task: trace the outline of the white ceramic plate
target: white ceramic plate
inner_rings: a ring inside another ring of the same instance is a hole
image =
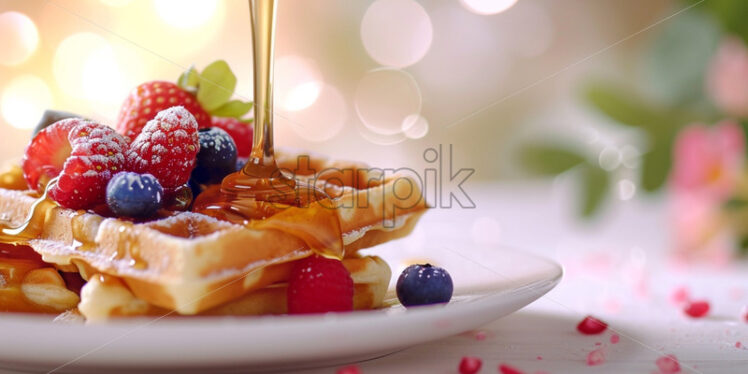
[[[381,356],[407,347],[471,330],[520,309],[552,289],[561,280],[562,270],[556,263],[526,253],[493,247],[471,248],[469,255],[451,250],[437,261],[449,270],[455,283],[455,296],[448,305],[423,307],[406,310],[400,306],[373,311],[311,316],[297,316],[165,319],[156,320],[142,319],[92,326],[54,323],[48,318],[24,315],[0,314],[0,366],[9,369],[64,372],[122,372],[136,369],[150,371],[206,372],[229,371],[252,372],[335,365]],[[394,275],[402,266],[395,257],[388,256]],[[375,253],[387,252],[378,248]]]

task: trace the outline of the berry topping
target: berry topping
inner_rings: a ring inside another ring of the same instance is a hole
[[[710,304],[706,301],[694,301],[688,303],[685,308],[684,311],[687,315],[693,318],[699,318],[703,317],[707,315],[710,309]]]
[[[478,373],[482,366],[482,361],[479,357],[465,356],[461,360],[458,369],[460,374],[473,374]]]
[[[451,298],[453,291],[453,285],[452,280],[448,272],[442,268],[433,266],[429,264],[423,265],[411,265],[404,270],[397,281],[396,289],[398,298],[405,307],[442,303],[447,303]]]
[[[199,136],[200,150],[197,156],[197,164],[192,173],[192,179],[201,184],[220,183],[226,175],[232,173],[236,170],[237,160],[237,150],[233,140],[229,134],[220,128],[205,128],[199,130]]]
[[[293,314],[301,314],[352,311],[353,307],[353,281],[348,271],[339,260],[325,258],[317,255],[313,255],[298,261],[293,267],[289,281],[287,294],[288,304],[288,313]]]
[[[214,117],[212,120],[212,125],[222,129],[228,133],[233,139],[236,145],[238,157],[246,158],[250,155],[253,139],[253,129],[251,124],[234,118],[224,117]]]
[[[197,131],[198,125],[194,117],[184,107],[178,106],[159,112],[155,118],[147,123],[142,132],[133,141],[127,154],[127,163],[129,170],[142,174],[149,173],[156,177],[165,190],[174,189],[187,183],[196,162],[196,156],[199,150],[199,143]]]
[[[238,100],[230,100],[233,94],[237,80],[226,62],[219,60],[208,65],[200,74],[193,68],[182,74],[176,84],[164,81],[154,81],[143,83],[131,91],[120,110],[116,129],[131,140],[137,137],[145,126],[147,122],[153,119],[157,113],[173,106],[182,106],[194,116],[200,128],[210,127],[212,122],[211,115],[222,117],[241,118],[251,110],[252,102],[242,102]]]
[[[607,324],[591,316],[586,316],[577,326],[577,330],[581,333],[587,335],[595,335],[601,333],[607,329]]]
[[[108,184],[106,191],[106,202],[110,210],[118,216],[133,217],[148,217],[154,214],[162,206],[163,198],[163,189],[156,178],[149,174],[139,174],[131,172],[121,172],[112,177]]]
[[[164,81],[152,81],[137,86],[129,95],[121,108],[117,123],[117,131],[131,139],[135,139],[141,132],[148,122],[156,117],[157,113],[174,106],[182,106],[193,115],[200,127],[208,127],[212,124],[210,117],[198,102],[195,96],[173,83]]]
[[[50,197],[64,207],[74,209],[83,209],[104,202],[106,185],[113,174],[123,170],[125,163],[124,151],[128,148],[126,140],[109,127],[75,118],[59,121],[41,131],[32,140],[25,152],[23,163],[24,175],[30,187],[41,190],[51,178],[60,177],[56,185],[49,190]]]

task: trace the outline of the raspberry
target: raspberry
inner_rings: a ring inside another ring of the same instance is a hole
[[[234,118],[222,117],[213,117],[212,122],[212,126],[221,128],[231,136],[236,144],[238,157],[243,158],[249,157],[252,148],[253,136],[253,129],[251,125]]]
[[[591,316],[586,316],[577,326],[577,330],[581,333],[587,335],[593,335],[601,333],[607,329],[607,324]]]
[[[293,314],[301,314],[352,311],[353,307],[353,281],[349,273],[339,260],[325,258],[317,255],[313,255],[298,261],[293,267],[289,281],[287,294],[288,304],[288,313]]]
[[[71,129],[79,124],[86,123],[86,121],[79,119],[64,119],[53,124],[40,131],[32,140],[26,148],[22,162],[22,168],[24,177],[30,188],[41,192],[44,188],[49,180],[57,176],[62,170],[65,161],[69,156],[72,150],[68,137]]]
[[[149,173],[156,177],[165,190],[174,189],[187,183],[191,173],[196,163],[196,156],[199,150],[198,129],[198,124],[194,117],[184,107],[176,106],[159,112],[154,119],[148,122],[141,133],[133,141],[127,154],[127,165],[130,170],[142,174]]]
[[[30,187],[41,189],[52,178],[59,175],[60,177],[56,185],[50,189],[50,197],[64,207],[74,209],[88,208],[104,201],[106,185],[113,174],[123,169],[125,164],[124,151],[128,148],[126,139],[107,126],[79,119],[66,119],[49,126],[37,134],[26,149],[23,164],[24,175]]]
[[[689,316],[695,318],[699,318],[703,317],[708,314],[710,308],[710,304],[705,301],[694,301],[688,303],[683,311]]]
[[[182,106],[193,115],[201,128],[211,126],[211,118],[197,100],[195,96],[173,83],[165,81],[150,81],[142,84],[133,89],[121,107],[117,123],[117,131],[132,140],[138,136],[149,121],[155,118],[158,112],[174,106]]]
[[[473,374],[478,373],[482,366],[482,361],[479,357],[465,356],[461,360],[458,368],[460,374]]]

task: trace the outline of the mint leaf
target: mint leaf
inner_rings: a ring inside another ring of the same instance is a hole
[[[211,112],[216,109],[227,103],[232,96],[236,86],[237,81],[236,77],[231,70],[226,62],[221,60],[212,63],[205,68],[200,75],[199,88],[197,94],[197,99],[206,111]]]
[[[178,86],[187,91],[193,93],[197,91],[197,85],[198,87],[200,77],[197,71],[193,65],[185,72],[181,74],[177,82]]]
[[[231,100],[210,113],[215,116],[222,117],[240,118],[250,111],[253,106],[253,102],[244,102],[237,100]]]
[[[559,174],[586,161],[584,157],[570,150],[558,146],[550,145],[542,145],[537,144],[533,145],[526,145],[520,152],[520,162],[531,172],[542,175],[554,175]]]
[[[599,167],[591,164],[587,164],[582,173],[582,195],[580,211],[581,215],[585,217],[591,217],[598,211],[609,189],[609,177],[607,172]]]

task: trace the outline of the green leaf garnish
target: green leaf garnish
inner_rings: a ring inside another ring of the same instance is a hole
[[[197,91],[200,78],[199,74],[193,65],[185,72],[181,74],[177,82],[178,86],[183,89],[194,94]]]
[[[244,102],[237,100],[231,100],[218,108],[211,112],[214,116],[222,117],[226,117],[239,118],[245,115],[251,110],[253,106],[253,102]]]
[[[197,99],[206,111],[211,112],[215,110],[228,102],[233,95],[237,81],[236,77],[231,70],[226,62],[221,59],[212,63],[205,68],[200,75],[199,87],[197,93]]]

